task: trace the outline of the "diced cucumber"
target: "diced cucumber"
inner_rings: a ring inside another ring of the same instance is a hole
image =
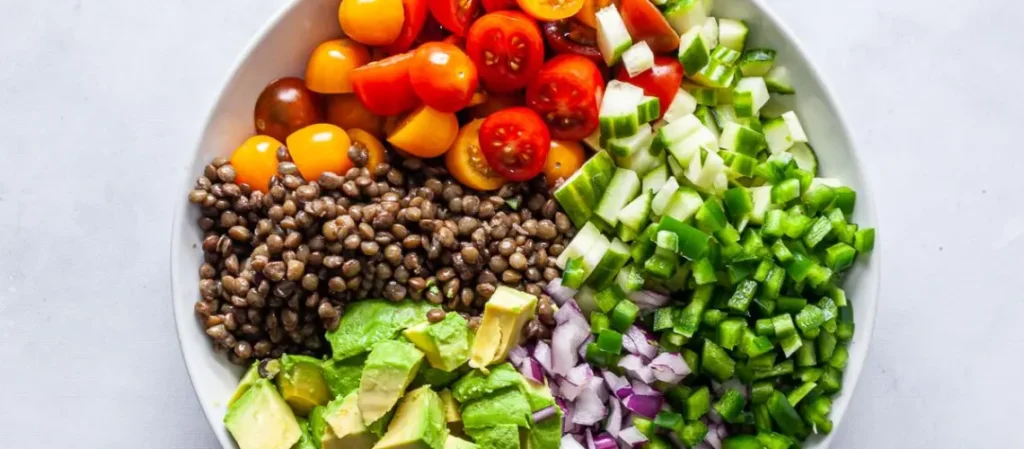
[[[717,152],[719,149],[718,140],[712,132],[702,125],[692,134],[680,142],[676,143],[669,147],[669,151],[675,159],[679,162],[681,166],[687,166],[691,160],[699,157],[701,148],[711,152]]]
[[[626,137],[614,138],[609,140],[607,146],[609,152],[618,157],[627,157],[638,151],[647,151],[652,143],[654,136],[650,125],[645,123],[639,129],[634,135]]]
[[[606,138],[629,137],[637,132],[640,124],[637,106],[644,95],[642,88],[613,79],[608,85],[603,98],[599,114],[599,127],[601,136]]]
[[[710,59],[710,52],[711,48],[704,38],[703,25],[696,25],[691,28],[680,36],[680,44],[678,54],[678,59],[682,66],[686,74],[694,74],[706,66]]]
[[[714,118],[714,114],[709,106],[699,105],[693,113],[713,135],[715,135],[716,139],[720,137],[721,132]]]
[[[623,226],[621,222],[616,227],[616,236],[621,240],[628,243],[634,241],[639,236],[639,232],[630,228],[626,226]]]
[[[819,186],[826,186],[835,189],[843,186],[841,180],[834,178],[813,178],[809,186],[808,190],[811,190]]]
[[[680,185],[675,177],[669,177],[667,181],[655,195],[652,200],[652,211],[654,215],[661,216],[671,200],[674,193],[679,189]]]
[[[706,5],[704,0],[676,0],[665,9],[664,17],[678,34],[682,35],[694,27],[703,24],[706,20],[710,11],[706,9]]]
[[[606,64],[610,66],[618,62],[622,55],[629,49],[632,44],[632,40],[622,18],[614,4],[599,10],[596,14],[598,47]]]
[[[806,171],[816,176],[818,172],[818,160],[816,155],[812,148],[806,143],[795,143],[788,151],[793,157],[793,159],[799,169]]]
[[[712,59],[703,67],[690,78],[695,82],[705,87],[720,88],[732,87],[736,74],[736,69],[723,62]]]
[[[658,118],[660,111],[660,100],[658,97],[650,96],[643,96],[640,101],[637,107],[638,113],[638,121],[642,124],[650,122]]]
[[[769,93],[763,78],[759,77],[743,77],[737,84],[733,91],[733,105],[738,117],[744,118],[757,116],[761,108],[769,100]]]
[[[776,65],[764,76],[766,85],[769,92],[784,94],[793,94],[795,91],[789,71],[785,66]]]
[[[650,191],[644,191],[637,197],[622,209],[618,214],[619,225],[628,227],[637,232],[645,228],[649,220],[654,193]]]
[[[746,24],[739,20],[721,18],[718,20],[719,32],[719,45],[741,52],[743,51],[745,43],[749,30]]]
[[[714,183],[719,174],[724,174],[725,170],[725,165],[723,159],[715,152],[708,152],[702,161],[700,171],[696,178],[688,178],[695,185],[705,191],[714,191]],[[691,164],[695,163],[691,160]]]
[[[688,188],[681,188],[674,193],[665,210],[663,215],[684,222],[693,216],[700,209],[703,204],[703,200],[695,190]]]
[[[771,69],[775,58],[776,52],[771,49],[758,48],[744,51],[738,63],[738,67],[743,75],[748,77],[755,76],[765,76]]]
[[[602,235],[602,239],[598,239],[593,246],[586,248],[583,257],[583,268],[584,272],[583,277],[584,281],[588,280],[604,259],[609,251],[611,243],[609,240]]]
[[[809,140],[801,124],[799,119],[794,111],[789,111],[782,114],[782,117],[787,125],[794,142],[799,143],[807,143]]]
[[[762,224],[766,213],[771,203],[771,186],[762,186],[760,187],[755,187],[750,189],[753,207],[749,215],[750,222],[756,224]]]
[[[622,54],[622,61],[630,77],[635,77],[647,70],[651,69],[654,64],[654,54],[645,40],[634,44]]]
[[[717,18],[713,17],[708,17],[702,25],[702,33],[704,36],[704,40],[708,47],[709,48],[714,48],[718,46],[718,37],[719,31]],[[711,9],[710,7],[706,7],[706,11],[710,13]]]
[[[628,265],[619,271],[616,277],[616,283],[625,293],[631,293],[643,289],[645,280],[643,274],[643,270],[636,265]]]
[[[720,148],[726,149],[750,156],[755,157],[760,150],[766,146],[765,136],[749,127],[733,122],[727,122],[723,128],[718,144]]]
[[[658,150],[653,143],[649,148],[636,151],[631,155],[627,157],[614,157],[617,166],[634,171],[640,176],[645,175],[657,167],[665,164],[665,160],[663,152]]]
[[[724,130],[724,129],[728,123],[738,123],[739,121],[735,114],[735,111],[732,105],[721,105],[712,109],[712,112],[719,127]]]
[[[689,114],[669,123],[658,130],[657,139],[662,147],[668,148],[677,143],[681,142],[694,133],[702,126],[700,120],[691,114]]]
[[[740,51],[735,50],[720,45],[720,46],[714,48],[711,53],[711,58],[725,63],[729,65],[735,65],[742,55]]]
[[[667,165],[661,165],[645,175],[642,180],[642,191],[654,194],[660,191],[663,186],[668,182],[669,177]]]
[[[668,122],[674,122],[694,112],[697,107],[697,100],[688,92],[681,87],[678,91],[664,114],[663,119]]]
[[[783,113],[789,111],[790,108],[778,100],[779,96],[772,96],[766,104],[760,109],[760,118],[764,120],[780,118]]]
[[[773,154],[783,152],[789,149],[796,143],[806,143],[808,140],[797,115],[792,111],[788,111],[778,118],[770,120],[764,124],[764,133],[770,150]]]
[[[629,248],[624,242],[616,238],[610,244],[588,278],[586,283],[596,290],[600,291],[612,285],[615,281],[617,272],[623,268],[630,258]]]
[[[758,163],[757,159],[741,153],[733,152],[727,152],[723,151],[718,154],[723,155],[723,159],[729,167],[729,171],[736,176],[748,177],[752,176]],[[731,155],[726,159],[725,154]]]
[[[597,207],[594,211],[595,216],[600,217],[604,223],[613,228],[618,222],[618,213],[631,201],[638,195],[640,188],[640,179],[636,172],[618,167]]]
[[[555,197],[576,226],[580,227],[587,223],[611,179],[615,169],[615,163],[607,153],[599,152],[592,157],[554,192]]]
[[[605,236],[601,232],[593,222],[588,222],[580,228],[580,229],[556,260],[556,264],[560,269],[564,269],[566,262],[571,258],[584,256],[589,248],[599,244],[603,241],[606,246],[610,244]]]
[[[679,179],[685,179],[685,168],[673,157],[667,157],[667,164],[669,168],[670,175]]]
[[[698,105],[715,106],[719,104],[719,92],[727,92],[723,89],[710,88],[686,82],[683,82],[682,89],[688,92],[694,99]]]
[[[600,129],[594,131],[591,135],[583,139],[583,143],[592,150],[596,152],[602,151],[603,147],[603,140],[600,133]]]

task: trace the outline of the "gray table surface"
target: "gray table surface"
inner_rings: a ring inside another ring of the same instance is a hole
[[[170,308],[168,242],[173,205],[200,125],[239,50],[284,0],[65,0],[0,2],[0,260],[0,448],[211,448],[218,447],[193,394],[179,352]],[[956,448],[1001,447],[1018,433],[1022,337],[1024,221],[1020,184],[1023,85],[1020,81],[1024,3],[1007,0],[968,2],[949,0],[859,1],[775,0],[770,3],[801,40],[829,82],[850,121],[879,197],[884,275],[874,340],[863,376],[834,446],[840,448]]]

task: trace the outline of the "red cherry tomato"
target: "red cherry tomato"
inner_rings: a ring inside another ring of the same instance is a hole
[[[467,53],[476,64],[483,84],[489,91],[505,93],[514,91],[527,86],[541,68],[544,62],[543,38],[535,21],[523,13],[516,11],[501,11],[484,15],[471,25],[467,38]]]
[[[351,77],[356,97],[362,102],[365,107],[376,115],[387,116],[395,115],[411,109],[417,105],[418,99],[413,89],[409,74],[409,70],[413,56],[413,52],[407,52],[367,64],[352,71]]]
[[[527,106],[539,113],[550,128],[552,137],[559,140],[581,140],[593,133],[598,127],[598,113],[603,94],[604,83],[599,69],[595,63],[584,57],[576,55],[559,55],[547,62],[527,89],[526,96]]]
[[[646,41],[654,53],[667,53],[672,52],[680,46],[680,40],[678,35],[654,4],[647,0],[621,0],[619,10],[627,29],[635,42]]]
[[[449,34],[431,14],[427,14],[424,25],[418,37],[414,42],[414,47],[427,42],[443,41]]]
[[[403,0],[404,20],[402,28],[398,38],[392,43],[383,48],[389,54],[396,54],[408,51],[413,45],[425,25],[428,14],[427,0]]]
[[[459,36],[465,36],[469,25],[475,20],[480,8],[479,0],[429,0],[429,9],[432,16],[446,29],[452,33]]]
[[[487,117],[481,126],[479,138],[482,152],[489,165],[502,176],[512,181],[526,181],[538,175],[543,170],[551,144],[551,138],[546,124],[533,110],[523,107],[517,107],[499,111]]]
[[[313,92],[308,89],[304,81],[298,78],[288,77],[276,80],[267,85],[258,97],[254,109],[254,123],[257,133],[270,136],[279,141],[284,141],[292,132],[322,120],[322,116],[319,97]]]
[[[544,22],[542,26],[546,41],[557,54],[573,54],[583,56],[599,64],[604,64],[602,56],[597,46],[597,39],[596,30],[580,23],[574,19]]]
[[[442,42],[432,42],[421,45],[414,53],[409,72],[410,79],[415,92],[424,103],[442,112],[455,112],[467,106],[478,86],[476,66],[462,50],[454,45]]]
[[[516,0],[482,0],[483,9],[487,12],[493,12],[507,10],[518,10],[519,8]]]
[[[649,70],[643,72],[636,77],[630,78],[628,73],[624,67],[620,67],[616,75],[616,79],[641,87],[647,96],[655,96],[659,98],[661,115],[665,112],[677,93],[683,78],[683,69],[677,58],[666,56],[656,56],[654,66]]]

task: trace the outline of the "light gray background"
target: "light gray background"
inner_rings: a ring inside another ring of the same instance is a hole
[[[172,210],[199,127],[238,52],[284,0],[0,0],[0,448],[213,448],[217,445],[193,394],[177,346],[170,307],[168,249]],[[1024,3],[1017,1],[893,0],[775,0],[770,3],[801,40],[834,91],[851,124],[879,198],[882,297],[870,355],[852,405],[838,433],[836,448],[965,448],[1018,446],[1022,337],[1024,222],[1019,174],[1024,164],[1020,135],[1024,127],[1022,69]]]

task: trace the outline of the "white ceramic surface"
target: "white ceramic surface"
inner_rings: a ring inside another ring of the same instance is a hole
[[[253,132],[251,114],[255,98],[268,82],[279,77],[303,74],[309,53],[321,42],[339,36],[341,32],[336,20],[337,0],[294,0],[285,5],[244,50],[210,115],[196,148],[193,163],[180,191],[187,191],[208,161],[214,156],[226,155]],[[742,19],[751,27],[750,44],[778,49],[778,62],[790,68],[798,94],[781,100],[797,111],[819,156],[822,175],[839,178],[859,192],[855,221],[872,227],[878,222],[873,195],[843,119],[827,88],[790,33],[760,0],[717,0],[714,15]],[[176,213],[171,242],[171,275],[174,311],[184,359],[201,406],[223,447],[235,447],[222,422],[226,401],[234,389],[242,371],[211,351],[209,342],[193,312],[197,291],[201,233],[194,225],[199,212],[182,197]],[[854,307],[857,331],[850,349],[850,362],[845,374],[843,391],[833,406],[832,418],[838,427],[860,376],[874,323],[880,279],[881,248],[877,247],[870,258],[862,258],[843,284]],[[829,438],[815,438],[805,447],[822,449],[828,446]]]

